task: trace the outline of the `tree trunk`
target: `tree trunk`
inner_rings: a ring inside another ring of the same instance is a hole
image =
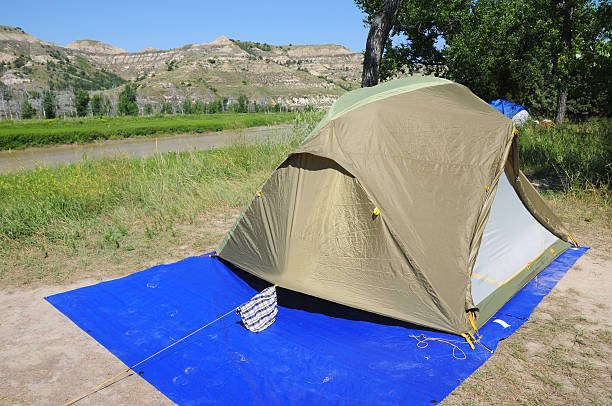
[[[563,45],[564,55],[568,57],[574,57],[574,55],[569,55],[572,47],[572,28],[574,7],[570,1],[566,1],[564,5],[563,24],[561,34],[561,40]],[[566,110],[566,106],[568,91],[567,81],[569,80],[567,72],[567,65],[561,77],[557,97],[556,122],[560,124],[564,121]],[[569,64],[569,60],[564,63]]]
[[[379,81],[379,69],[384,47],[394,22],[399,12],[402,0],[385,0],[383,7],[372,19],[371,25],[366,44],[362,76],[362,87],[368,87],[375,86]]]
[[[556,122],[560,124],[561,123],[563,123],[565,117],[567,97],[568,95],[567,87],[565,84],[564,87],[558,92],[557,101],[557,105]]]

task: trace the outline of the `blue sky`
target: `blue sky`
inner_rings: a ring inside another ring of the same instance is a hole
[[[311,44],[334,43],[343,45],[354,51],[363,51],[368,30],[363,25],[363,14],[351,0],[267,1],[226,0],[174,1],[132,1],[128,0],[68,1],[38,1],[19,0],[3,2],[0,24],[21,27],[27,32],[45,40],[64,45],[76,39],[96,39],[125,49],[131,52],[147,47],[166,49],[177,47],[190,43],[209,42],[221,34],[231,38],[278,44]]]

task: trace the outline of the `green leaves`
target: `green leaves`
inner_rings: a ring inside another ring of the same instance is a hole
[[[136,92],[137,86],[134,84],[127,83],[124,88],[119,95],[118,110],[119,114],[126,116],[126,115],[135,116],[139,113],[137,102],[137,94]]]
[[[485,101],[501,97],[525,105],[533,114],[551,117],[555,113],[557,93],[565,88],[569,92],[567,106],[569,115],[578,119],[601,115],[610,115],[612,80],[610,29],[612,25],[612,8],[609,0],[600,1],[588,0],[454,0],[448,1],[404,0],[400,14],[392,30],[393,43],[388,42],[381,66],[381,77],[389,78],[398,73],[421,73],[441,75],[466,85]],[[383,0],[356,0],[357,5],[370,16],[382,6]]]
[[[75,106],[78,117],[83,117],[87,116],[89,108],[89,104],[90,100],[89,93],[86,91],[78,88],[75,92]]]

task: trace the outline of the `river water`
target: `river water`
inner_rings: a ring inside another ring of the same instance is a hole
[[[172,151],[176,152],[211,149],[215,147],[231,145],[240,142],[253,142],[276,138],[287,135],[291,126],[287,125],[256,127],[238,130],[232,130],[209,133],[153,137],[140,137],[117,140],[111,140],[92,143],[31,148],[19,150],[0,151],[0,173],[8,173],[45,166],[54,166],[76,162],[85,158],[90,159],[98,159],[121,156],[132,157],[144,157],[159,153]]]

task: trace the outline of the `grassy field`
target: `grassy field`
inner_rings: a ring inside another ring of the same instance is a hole
[[[60,282],[100,272],[112,273],[110,269],[131,257],[136,270],[152,259],[165,257],[167,253],[180,252],[176,247],[185,245],[187,240],[200,250],[208,249],[216,243],[241,207],[248,201],[256,189],[320,118],[319,113],[299,113],[293,116],[294,124],[282,138],[273,142],[254,145],[241,145],[204,151],[159,154],[151,158],[135,159],[124,158],[88,161],[52,168],[44,168],[0,176],[0,284],[28,284],[34,282]],[[210,224],[226,219],[219,226],[211,229]],[[100,262],[106,263],[102,272],[97,266]]]
[[[69,119],[6,121],[0,121],[0,150],[59,144],[84,143],[100,140],[164,134],[199,133],[277,124],[293,122],[294,113],[223,113],[221,114],[156,116],[146,117],[112,117]]]

